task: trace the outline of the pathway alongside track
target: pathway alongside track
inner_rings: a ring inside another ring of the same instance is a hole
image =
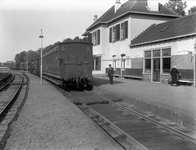
[[[72,103],[59,91],[49,83],[45,81],[41,86],[39,78],[33,75],[29,74],[30,82],[29,91],[27,99],[25,104],[19,116],[17,121],[12,125],[12,131],[10,137],[7,142],[5,150],[55,150],[115,150],[122,150],[114,141],[111,137],[110,137],[97,125],[80,110]]]

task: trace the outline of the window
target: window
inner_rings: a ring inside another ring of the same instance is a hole
[[[100,30],[98,30],[92,33],[92,41],[94,46],[97,45],[101,44],[100,43]]]
[[[143,70],[147,73],[150,73],[151,71],[151,51],[145,51],[145,62],[144,60],[145,66],[145,70]]]
[[[160,57],[160,50],[153,50],[153,57]]]
[[[110,28],[109,31],[109,42],[112,43],[110,42],[115,42],[120,40],[128,38],[128,21],[126,21],[120,24],[117,24],[117,25]]]
[[[169,48],[165,49],[162,49],[162,65],[163,63],[162,69],[163,73],[169,73],[171,68],[171,49]]]
[[[110,44],[112,41],[112,28],[110,28],[109,39]]]
[[[121,23],[121,40],[124,39],[128,38],[128,21],[124,21],[126,22]]]
[[[94,56],[94,65],[92,66],[94,66],[93,70],[101,70],[101,57]]]
[[[115,42],[116,40],[116,35],[117,31],[116,30],[116,26],[115,26],[111,29],[113,29],[112,36],[112,42]]]
[[[125,69],[125,59],[122,59],[122,69]]]
[[[116,41],[119,41],[120,39],[120,24],[116,25]]]

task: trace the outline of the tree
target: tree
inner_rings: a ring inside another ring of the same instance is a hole
[[[188,15],[190,15],[196,12],[196,6],[191,7],[188,11]]]
[[[15,56],[15,59],[16,63],[26,62],[25,61],[26,53],[27,52],[24,51],[20,52],[18,55],[18,52]]]
[[[74,41],[70,38],[66,38],[68,39],[64,39],[63,42],[70,42]]]
[[[185,16],[186,13],[185,10],[187,6],[186,1],[184,2],[181,1],[183,0],[169,0],[168,3],[164,4],[166,5],[163,5],[172,10],[181,16]]]
[[[27,62],[27,58],[29,63],[30,62],[31,62],[35,59],[33,58],[39,57],[40,53],[39,55],[38,50],[37,52],[32,50],[28,50],[30,51],[25,52],[27,51],[23,51],[21,52],[16,54],[15,57],[16,64],[21,64],[19,63]]]
[[[77,35],[73,40],[73,41],[78,42],[82,42],[82,38],[81,40]]]
[[[34,61],[34,57],[35,58],[39,57],[39,53],[35,52],[37,51],[30,50],[26,52],[25,63],[27,60],[27,58],[29,63],[30,61],[30,63]],[[28,58],[27,57],[28,55]]]

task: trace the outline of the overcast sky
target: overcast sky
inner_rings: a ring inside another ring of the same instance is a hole
[[[34,50],[38,50],[41,46],[41,42],[39,38],[42,28],[44,37],[43,42],[43,47],[44,47],[67,38],[73,38],[77,36],[82,37],[82,35],[89,26],[93,23],[93,18],[95,14],[99,17],[104,13],[114,4],[116,0],[0,0],[0,62],[4,62],[8,60],[14,60],[15,55],[23,51]],[[188,7],[196,6],[196,0],[187,0]],[[160,0],[159,2],[163,3],[163,4],[169,0]],[[122,4],[128,0],[121,0]]]

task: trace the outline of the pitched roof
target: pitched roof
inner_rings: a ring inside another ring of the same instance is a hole
[[[115,6],[113,6],[109,9],[100,17],[91,25],[86,29],[89,30],[98,25],[105,24],[109,23],[125,15],[130,14],[136,14],[155,15],[164,16],[168,16],[176,18],[180,16],[174,12],[166,7],[159,3],[159,8],[158,12],[154,11],[152,11],[148,10],[147,5],[147,0],[128,0],[128,1],[121,5],[121,7],[115,12]]]
[[[194,13],[194,14],[180,18],[176,19],[170,21],[155,25],[153,25],[148,28],[134,39],[132,40],[130,45],[131,47],[136,46],[142,45],[144,44],[148,44],[156,42],[178,38],[187,36],[191,36],[196,34],[196,13]]]

